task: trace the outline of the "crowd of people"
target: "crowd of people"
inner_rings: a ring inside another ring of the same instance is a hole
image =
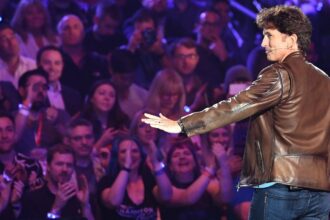
[[[236,94],[249,86],[261,70],[269,64],[264,51],[258,46],[261,36],[253,20],[233,11],[228,0],[195,1],[191,0],[124,0],[103,1],[91,0],[25,0],[15,1],[3,0],[0,5],[0,219],[77,219],[100,220],[104,219],[177,220],[247,219],[253,193],[252,189],[236,189],[241,170],[248,121],[243,121],[210,131],[206,134],[189,137],[179,134],[169,134],[141,122],[144,113],[161,114],[172,120],[177,120],[193,111],[198,111]],[[319,52],[322,45],[312,44],[308,58],[321,63],[326,55],[325,51]],[[325,43],[326,35],[321,25],[314,42]],[[321,12],[329,10],[330,6],[325,2]],[[321,65],[326,70],[328,63]],[[325,12],[319,16],[329,16]]]

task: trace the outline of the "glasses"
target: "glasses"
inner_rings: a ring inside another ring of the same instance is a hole
[[[84,139],[88,140],[92,140],[94,138],[93,134],[86,134],[88,135],[74,136],[70,138],[76,142],[79,142],[83,140]]]
[[[194,60],[198,58],[198,55],[196,53],[192,53],[190,54],[176,54],[174,57],[177,59],[181,59],[181,60],[185,59]]]

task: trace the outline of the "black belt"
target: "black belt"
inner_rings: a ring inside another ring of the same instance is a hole
[[[290,185],[287,185],[289,191],[300,191],[306,189],[306,188],[299,187]]]

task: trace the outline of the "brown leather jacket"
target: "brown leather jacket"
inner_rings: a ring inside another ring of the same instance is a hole
[[[188,136],[207,132],[214,129],[251,116],[240,182],[241,186],[257,185],[268,182],[276,182],[289,185],[330,191],[330,163],[329,159],[330,149],[330,78],[322,71],[306,61],[301,53],[295,52],[286,57],[282,63],[276,63],[262,70],[257,79],[251,86],[237,95],[225,101],[220,102],[202,111],[181,118],[178,122]]]

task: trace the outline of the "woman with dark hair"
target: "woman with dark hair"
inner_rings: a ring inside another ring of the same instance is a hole
[[[125,136],[115,140],[112,148],[110,164],[110,173],[102,179],[99,184],[99,196],[101,207],[102,215],[104,219],[145,219],[156,220],[157,216],[157,201],[161,201],[165,202],[169,200],[171,196],[171,185],[165,171],[164,163],[157,161],[156,147],[151,141],[148,147],[148,155],[151,159],[151,161],[154,177],[145,163],[146,156],[138,140],[129,136]]]
[[[98,140],[96,144],[97,148],[109,144],[113,140],[114,136],[119,134],[128,132],[129,123],[129,119],[127,115],[123,113],[118,103],[117,93],[112,83],[108,80],[100,80],[93,84],[89,93],[88,93],[83,111],[78,116],[88,120],[92,122],[94,130],[96,140]]]
[[[203,169],[200,168],[195,150],[194,144],[188,139],[174,141],[167,155],[167,162],[170,179],[172,183],[172,189],[173,193],[169,202],[161,206],[160,211],[162,220],[168,220],[172,219],[181,220],[205,220],[221,219],[220,218],[222,214],[221,206],[230,200],[231,182],[231,178],[230,173],[227,168],[226,157],[221,148],[213,148],[213,152],[214,156],[210,154],[208,158],[205,159],[208,165]],[[220,172],[216,172],[216,161],[221,168]]]

